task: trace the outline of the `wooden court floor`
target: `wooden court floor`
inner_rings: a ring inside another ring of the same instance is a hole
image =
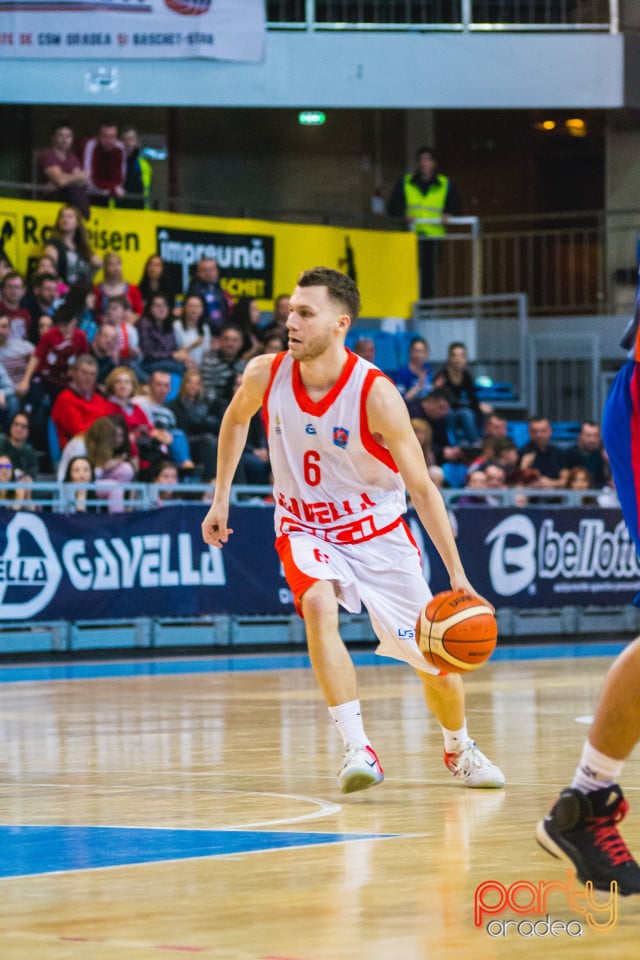
[[[0,667],[0,960],[158,960],[191,956],[221,960],[484,960],[521,957],[631,959],[640,955],[640,900],[601,896],[599,906],[586,903],[583,888],[573,885],[565,867],[541,851],[534,840],[535,825],[572,774],[610,655],[603,656],[493,661],[467,681],[469,727],[482,749],[500,763],[509,783],[503,791],[474,791],[455,784],[442,764],[440,733],[422,702],[420,684],[408,668],[360,654],[358,671],[367,727],[385,769],[386,783],[349,798],[339,794],[335,777],[342,750],[302,656],[109,664],[48,668]],[[640,752],[624,768],[623,787],[632,807],[622,832],[640,857]]]

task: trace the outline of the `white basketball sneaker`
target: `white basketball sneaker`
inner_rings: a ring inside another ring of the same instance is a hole
[[[376,753],[370,745],[357,745],[348,748],[343,759],[343,764],[338,774],[338,781],[342,793],[350,793],[365,789],[382,782],[384,778],[384,774]]]
[[[461,783],[468,787],[475,788],[501,788],[505,783],[505,778],[501,770],[480,751],[474,741],[469,738],[462,751],[450,753],[444,751],[444,762],[446,766]]]

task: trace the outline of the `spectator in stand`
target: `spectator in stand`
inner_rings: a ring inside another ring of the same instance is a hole
[[[508,422],[504,417],[494,411],[489,413],[484,420],[484,427],[483,436],[493,436],[499,438],[503,438],[507,437],[508,427]]]
[[[213,412],[221,418],[232,397],[237,374],[242,373],[246,364],[242,359],[243,337],[241,331],[232,324],[225,324],[221,331],[219,349],[209,351],[203,358],[200,369],[205,396]]]
[[[168,404],[175,416],[176,425],[186,436],[189,443],[192,458],[201,469],[203,481],[208,482],[216,476],[217,444],[217,436],[220,424],[220,419],[212,415],[203,393],[200,372],[196,369],[185,372],[177,397]]]
[[[577,467],[584,467],[588,472],[592,480],[592,487],[602,488],[607,485],[610,477],[608,458],[605,452],[599,424],[592,421],[583,421],[575,445],[567,450],[566,457],[566,466],[570,469]]]
[[[87,353],[76,357],[71,368],[69,386],[60,391],[52,407],[51,416],[56,428],[60,449],[64,450],[65,446],[76,434],[84,432],[98,417],[105,416],[111,411],[108,402],[96,388],[98,365],[94,357]]]
[[[37,330],[38,336],[38,343],[43,335],[53,327],[53,318],[47,315],[43,315],[39,318]]]
[[[433,383],[433,368],[428,361],[429,355],[429,345],[423,337],[416,336],[410,342],[409,347],[408,364],[399,367],[394,376],[394,381],[399,391],[403,397],[412,416],[420,416],[420,401],[426,397],[431,391]]]
[[[270,332],[266,333],[262,345],[262,353],[266,354],[270,354],[282,352],[287,349],[287,339],[278,331],[274,329]]]
[[[124,508],[124,492],[122,488],[135,480],[136,470],[131,451],[131,447],[124,418],[116,414],[98,417],[86,430],[73,437],[65,447],[58,467],[57,480],[61,483],[67,474],[70,462],[77,457],[87,457],[101,488],[97,492],[97,496],[108,501],[109,513],[121,513]]]
[[[27,333],[27,338],[36,344],[38,338],[37,331],[37,324],[42,315],[52,316],[56,307],[60,301],[59,290],[59,278],[53,273],[38,273],[33,278],[30,288],[23,297],[21,304],[29,313],[31,320]]]
[[[42,334],[27,364],[23,380],[16,387],[17,394],[23,398],[23,407],[30,414],[36,447],[46,450],[46,422],[50,407],[60,391],[68,386],[70,367],[80,354],[89,354],[90,348],[86,334],[77,328],[79,315],[83,307],[87,289],[79,286],[71,289],[66,299],[57,309],[53,317],[53,325]]]
[[[507,437],[496,437],[494,448],[493,461],[504,468],[506,476],[506,481],[508,485],[512,485],[512,479],[519,467],[520,458],[514,439]]]
[[[117,203],[117,207],[133,209],[150,209],[151,184],[153,172],[151,165],[142,154],[142,149],[138,133],[132,126],[122,129],[121,138],[126,154],[126,173],[124,183],[125,197],[120,198]]]
[[[14,391],[23,380],[29,359],[35,350],[34,344],[25,339],[10,336],[11,328],[9,317],[0,312],[0,363],[10,378],[14,386]]]
[[[449,416],[449,429],[454,432],[461,446],[472,447],[477,445],[484,416],[492,412],[491,405],[478,400],[473,378],[468,366],[467,350],[463,342],[453,342],[448,346],[447,363],[435,374],[433,386],[445,389],[450,396],[451,410]]]
[[[156,429],[144,410],[137,404],[139,383],[133,370],[125,366],[118,366],[108,376],[105,383],[105,392],[110,404],[110,415],[120,415],[124,420],[131,446],[131,455],[139,465],[141,481],[148,479],[153,468],[159,461],[169,458],[169,446],[172,438],[168,431]]]
[[[17,477],[26,482],[37,480],[39,472],[39,465],[38,454],[29,441],[30,423],[26,413],[20,411],[13,416],[7,435],[0,435],[0,454],[9,456],[13,464]]]
[[[204,323],[204,304],[199,296],[188,296],[184,302],[181,317],[173,320],[172,326],[175,339],[178,350],[185,351],[194,363],[199,366],[203,357],[211,348],[211,336],[209,327]]]
[[[156,506],[166,506],[179,499],[177,492],[169,488],[177,486],[179,482],[179,473],[176,464],[167,460],[156,465],[152,474],[151,481],[156,488],[155,492],[155,500]]]
[[[268,445],[263,415],[260,409],[251,418],[248,424],[245,447],[239,461],[234,481],[236,483],[244,482],[250,485],[265,485],[270,483],[272,479]],[[242,384],[242,374],[237,374],[234,381],[233,390],[234,394]]]
[[[355,342],[353,348],[353,352],[364,359],[373,364],[375,364],[375,343],[373,339],[369,337],[359,337]]]
[[[409,229],[415,232],[418,238],[418,263],[420,278],[420,299],[429,299],[436,296],[436,282],[441,240],[446,231],[446,222],[450,216],[460,214],[460,200],[456,189],[450,179],[439,173],[436,153],[432,147],[424,146],[417,151],[417,168],[397,182],[388,201],[387,210],[390,217],[405,219]]]
[[[51,274],[57,277],[57,268],[53,258],[47,255],[42,255],[38,257],[32,270],[32,277],[42,273]],[[59,276],[57,290],[58,298],[63,299],[65,295],[68,291],[69,287]]]
[[[78,455],[72,458],[67,465],[62,480],[65,484],[78,485],[79,489],[73,491],[72,504],[67,503],[67,509],[72,506],[74,512],[85,512],[89,509],[86,503],[93,491],[84,486],[95,483],[95,474],[90,460],[86,456]]]
[[[261,311],[256,300],[248,297],[240,297],[231,310],[230,321],[243,333],[243,347],[242,358],[247,361],[261,352],[262,342],[260,326]]]
[[[4,277],[8,273],[13,270],[12,264],[1,245],[2,242],[0,238],[0,283]]]
[[[118,358],[118,329],[106,320],[98,329],[91,344],[91,355],[97,362],[97,384],[102,388],[107,377],[116,366]]]
[[[116,358],[121,362],[133,367],[138,378],[146,381],[146,376],[139,366],[142,354],[137,323],[131,319],[133,315],[130,310],[127,300],[122,296],[114,296],[109,299],[103,320],[103,325],[108,325],[114,327],[117,333],[116,352]]]
[[[528,485],[540,489],[550,489],[566,487],[569,470],[566,464],[566,451],[551,443],[552,433],[552,427],[550,421],[545,417],[537,415],[530,418],[528,422],[529,441],[520,451],[520,471],[524,473],[526,477],[528,471],[535,471],[535,476],[531,477],[532,482]]]
[[[485,434],[481,439],[480,448],[478,456],[470,462],[467,472],[471,473],[479,469],[483,471],[487,463],[495,458],[495,452],[497,441],[501,439],[496,436]]]
[[[267,326],[274,326],[281,330],[281,331],[287,337],[287,330],[286,325],[289,314],[289,304],[290,298],[288,294],[281,294],[275,298],[273,315]]]
[[[185,296],[197,295],[201,298],[205,306],[205,321],[210,329],[212,338],[219,336],[223,325],[228,319],[234,301],[222,288],[220,284],[220,273],[217,261],[209,257],[204,257],[197,263],[195,277],[190,284]]]
[[[18,400],[13,382],[2,364],[0,362],[0,428],[4,430],[8,429],[9,425],[19,406]]]
[[[102,265],[100,257],[92,251],[87,230],[82,220],[82,215],[76,207],[66,205],[60,209],[50,235],[44,246],[43,254],[51,258],[54,265],[54,271],[66,285],[70,285],[82,281],[90,281],[95,273]]]
[[[21,303],[26,291],[25,283],[21,274],[16,271],[8,271],[0,282],[0,314],[5,315],[9,318],[11,327],[10,336],[20,339],[27,339],[31,324],[31,317],[28,310]]]
[[[448,416],[451,409],[448,394],[443,389],[433,389],[430,394],[421,401],[421,417],[427,420],[432,430],[432,446],[436,459],[437,464],[441,465],[446,462],[463,463],[464,457],[462,449],[452,440],[448,428]]]
[[[97,135],[86,142],[83,153],[83,165],[87,178],[89,199],[92,205],[107,206],[113,198],[122,198],[125,194],[124,184],[126,177],[126,151],[124,145],[118,138],[117,124],[107,121],[100,125]]]
[[[462,494],[456,498],[455,502],[456,506],[467,506],[486,505],[488,500],[487,496],[485,492],[487,486],[485,472],[482,470],[478,469],[467,475]]]
[[[88,287],[85,292],[85,296],[83,306],[79,312],[78,323],[78,329],[82,330],[86,335],[89,342],[92,343],[98,328],[98,322],[95,307],[95,294],[92,287]]]
[[[172,460],[176,462],[183,472],[193,471],[194,465],[192,458],[188,439],[185,433],[178,428],[176,416],[166,401],[171,388],[171,379],[169,373],[158,368],[151,374],[148,384],[148,394],[136,396],[135,401],[151,422],[156,430],[162,430],[168,444]]]
[[[428,467],[436,465],[436,459],[433,450],[433,431],[430,423],[423,417],[417,418],[411,418],[411,425],[422,449],[425,461]]]
[[[187,348],[180,349],[176,341],[169,302],[163,294],[156,294],[152,298],[144,314],[138,322],[138,332],[142,356],[141,365],[146,374],[152,374],[155,370],[183,374],[187,368],[194,368],[198,365],[191,357]]]
[[[19,509],[25,506],[24,501],[31,500],[30,491],[27,489],[15,488],[9,489],[7,485],[24,481],[16,475],[16,471],[11,460],[5,453],[0,456],[0,502],[3,507],[11,509]]]
[[[593,491],[595,487],[594,481],[590,472],[584,466],[574,466],[569,469],[566,486],[568,490],[583,491]],[[580,505],[585,506],[592,506],[598,504],[597,496],[593,493],[580,497]]]
[[[507,479],[507,473],[505,469],[501,464],[494,461],[488,461],[484,467],[485,485],[487,490],[505,490],[508,488]],[[488,505],[499,505],[503,502],[501,498],[490,494],[486,497]]]
[[[151,297],[155,294],[165,294],[173,308],[177,292],[175,286],[168,277],[165,263],[158,254],[152,254],[147,258],[138,287],[142,297],[144,307],[148,307]]]
[[[42,195],[43,199],[65,203],[78,209],[84,219],[88,220],[90,215],[87,185],[88,179],[80,160],[74,149],[74,135],[69,123],[58,122],[50,130],[50,146],[41,151],[37,158],[37,168],[39,180],[47,186]]]
[[[130,308],[129,322],[135,323],[141,315],[144,308],[141,294],[137,286],[123,279],[123,265],[121,257],[116,253],[110,252],[105,255],[103,265],[103,278],[101,283],[95,285],[94,290],[96,297],[95,309],[98,317],[102,318],[105,314],[110,298],[118,296],[124,297]]]

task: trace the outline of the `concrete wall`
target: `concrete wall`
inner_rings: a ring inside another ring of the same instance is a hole
[[[266,35],[266,53],[262,63],[250,64],[209,61],[164,61],[160,70],[157,61],[95,59],[58,61],[0,59],[0,89],[5,103],[64,103],[145,105],[343,107],[429,108],[622,107],[625,103],[625,36],[612,34],[568,33],[503,34],[310,32],[299,33],[271,31]],[[110,70],[113,82],[91,92],[90,74],[102,66]]]

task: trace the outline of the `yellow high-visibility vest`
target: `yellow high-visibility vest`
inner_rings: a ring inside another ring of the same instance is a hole
[[[405,216],[415,219],[441,217],[445,206],[449,182],[448,178],[439,174],[436,182],[430,186],[426,194],[421,191],[413,181],[413,174],[407,174],[404,178]],[[445,234],[445,227],[439,222],[415,224],[413,228],[415,232],[432,236],[441,236]]]

